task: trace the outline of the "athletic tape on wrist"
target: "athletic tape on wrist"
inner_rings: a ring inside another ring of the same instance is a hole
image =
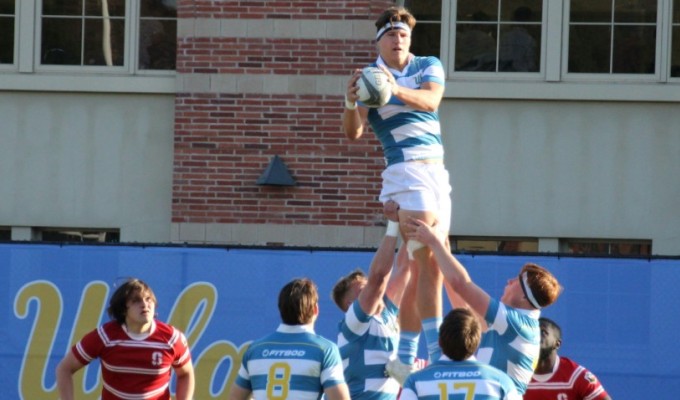
[[[399,233],[399,223],[391,220],[389,220],[387,226],[387,228],[385,234],[387,236],[397,237]]]
[[[355,110],[357,107],[357,103],[355,102],[351,102],[348,100],[346,94],[345,96],[345,108],[349,110]]]

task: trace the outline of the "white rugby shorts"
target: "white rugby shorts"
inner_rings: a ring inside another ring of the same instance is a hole
[[[449,232],[451,220],[451,188],[448,171],[442,163],[401,162],[388,167],[382,172],[383,186],[379,199],[383,204],[389,200],[397,202],[402,209],[407,210],[436,212],[440,231]]]

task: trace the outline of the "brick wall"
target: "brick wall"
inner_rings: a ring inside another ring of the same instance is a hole
[[[176,99],[173,198],[173,222],[207,224],[306,224],[362,226],[375,225],[383,162],[379,144],[371,131],[356,143],[345,140],[341,127],[344,85],[351,70],[373,61],[377,55],[371,34],[346,34],[343,27],[370,26],[362,32],[374,32],[373,20],[392,1],[187,1],[179,0],[179,26],[188,26],[178,40],[177,68],[179,87]],[[256,182],[274,155],[279,155],[298,184],[293,187],[258,186]],[[317,34],[308,28],[320,26],[326,34]],[[334,36],[333,29],[341,33]]]

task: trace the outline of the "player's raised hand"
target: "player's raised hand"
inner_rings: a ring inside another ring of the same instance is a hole
[[[410,217],[407,223],[408,228],[407,233],[408,238],[416,240],[428,246],[435,244],[438,242],[444,242],[445,238],[444,233],[437,229],[437,221],[431,226],[422,220]]]

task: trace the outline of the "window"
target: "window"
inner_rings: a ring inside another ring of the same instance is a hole
[[[650,256],[652,253],[651,242],[644,240],[593,240],[572,239],[563,241],[568,253],[584,255],[628,256]]]
[[[517,253],[534,252],[538,252],[538,240],[534,239],[518,238],[467,238],[450,236],[450,241],[452,246],[452,250],[457,251],[482,252]]]
[[[66,65],[123,66],[125,59],[125,24],[126,8],[125,0],[92,1],[80,0],[69,1],[57,0],[43,0],[42,5],[41,34],[41,65]]]
[[[456,6],[454,71],[520,72],[540,72],[543,5],[543,0],[516,1],[510,0],[481,1],[477,0],[457,0]]]
[[[673,9],[672,16],[672,37],[671,41],[672,45],[671,56],[671,62],[670,73],[671,77],[680,77],[680,0],[674,0],[672,8]]]
[[[433,56],[440,57],[441,27],[441,23],[442,7],[441,0],[407,0],[402,3],[416,18],[417,23],[414,29],[411,47],[412,52],[416,55],[423,56]]]
[[[15,26],[15,0],[0,0],[0,64],[14,64]]]
[[[131,63],[132,54],[135,54],[136,68],[142,70],[175,70],[177,33],[176,2],[169,0],[149,0],[128,2],[135,7],[134,13],[125,6],[129,3],[125,0],[94,1],[88,0],[42,0],[41,35],[41,65],[48,65],[125,67]],[[139,33],[135,46],[126,39],[130,34],[130,27],[125,23],[133,15],[139,15],[139,24],[134,30]],[[131,52],[132,48],[137,49],[136,53]]]
[[[568,72],[573,73],[636,74],[654,74],[656,69],[657,0],[570,0],[569,23]]]
[[[115,243],[119,242],[120,234],[118,229],[89,229],[67,228],[43,228],[39,230],[41,240],[45,242],[71,242],[94,243]]]
[[[153,1],[142,1],[140,16],[138,69],[165,70],[174,70],[176,63],[177,33],[177,19],[175,1],[163,0],[157,0]]]

